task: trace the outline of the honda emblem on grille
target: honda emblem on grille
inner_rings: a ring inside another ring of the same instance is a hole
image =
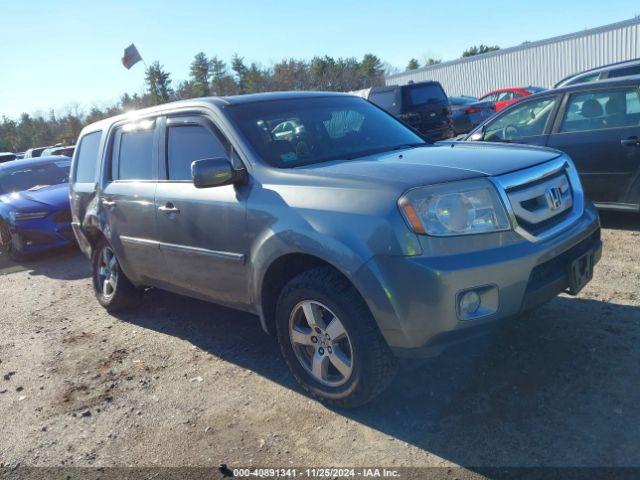
[[[562,191],[560,187],[549,187],[545,192],[545,197],[548,206],[550,210],[556,210],[560,208],[562,204]]]

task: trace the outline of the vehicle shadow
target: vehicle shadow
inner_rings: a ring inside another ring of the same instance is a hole
[[[611,229],[622,230],[640,231],[640,214],[634,213],[610,211],[600,211],[599,213],[602,227]]]
[[[353,410],[335,410],[339,414],[445,459],[468,468],[487,466],[624,466],[640,464],[640,381],[640,349],[636,348],[640,337],[640,308],[584,299],[560,297],[539,310],[503,325],[489,335],[473,342],[452,347],[436,358],[405,364],[390,389],[369,405]],[[150,291],[141,309],[119,316],[123,321],[184,339],[206,352],[253,371],[285,387],[299,391],[280,356],[276,341],[263,333],[255,316],[159,291]]]
[[[91,277],[90,266],[88,260],[80,252],[77,248],[71,247],[65,249],[35,254],[23,260],[16,262],[10,259],[5,255],[0,256],[0,275],[4,275],[24,271],[28,271],[30,275],[37,276],[44,276],[55,279],[66,280],[74,280]]]

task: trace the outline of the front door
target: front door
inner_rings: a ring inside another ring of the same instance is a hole
[[[105,233],[116,252],[120,264],[127,276],[136,283],[152,283],[162,264],[157,237],[155,199],[157,168],[156,138],[158,134],[155,119],[119,126],[112,137],[111,155],[107,162],[106,168],[111,171],[99,197],[100,207],[105,219]]]
[[[599,203],[638,203],[638,198],[631,198],[630,189],[637,182],[640,169],[640,95],[637,87],[614,87],[598,88],[594,86],[591,90],[572,93],[568,99],[561,119],[549,139],[548,146],[558,149],[568,154],[574,162],[580,175],[586,195],[593,201]]]
[[[547,142],[549,127],[557,99],[557,95],[521,101],[488,121],[485,125],[481,140],[499,142],[510,142],[544,146]]]
[[[248,297],[248,278],[246,260],[247,253],[246,203],[244,198],[246,187],[230,185],[199,189],[192,184],[191,167],[192,161],[208,158],[230,158],[232,151],[229,143],[207,118],[196,116],[177,116],[167,118],[161,157],[165,160],[160,162],[163,179],[159,182],[156,194],[156,205],[161,248],[165,265],[165,281],[168,288],[194,294],[227,304],[244,304]]]

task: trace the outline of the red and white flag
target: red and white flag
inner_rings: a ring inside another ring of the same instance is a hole
[[[124,50],[124,55],[121,60],[124,67],[129,69],[142,59],[137,49],[133,43]]]

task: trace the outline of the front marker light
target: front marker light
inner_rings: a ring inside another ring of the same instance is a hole
[[[400,198],[398,204],[408,224],[415,233],[437,236],[451,236],[493,232],[511,230],[511,225],[506,210],[493,184],[485,179],[476,179],[465,181],[455,182],[411,189]]]

